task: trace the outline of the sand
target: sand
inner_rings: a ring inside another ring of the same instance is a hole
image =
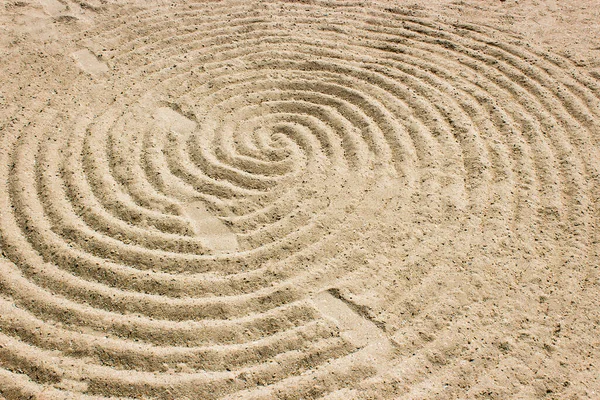
[[[212,1],[4,0],[0,10],[0,399],[599,399],[600,395],[600,6],[599,0],[397,1],[314,0]]]

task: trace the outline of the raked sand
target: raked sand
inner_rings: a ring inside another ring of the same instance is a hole
[[[600,399],[600,2],[596,0],[416,1],[273,0],[213,1],[3,0],[0,9],[0,399]]]

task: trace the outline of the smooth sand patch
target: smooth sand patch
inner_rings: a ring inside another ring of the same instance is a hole
[[[103,62],[98,59],[92,52],[87,49],[83,49],[72,53],[72,56],[75,60],[80,68],[91,75],[96,76],[100,76],[107,73],[109,70],[107,65]]]
[[[194,233],[206,243],[206,246],[215,251],[233,252],[238,250],[238,243],[236,235],[219,219],[213,216],[206,208],[203,202],[193,202],[184,207],[184,214],[193,221]]]

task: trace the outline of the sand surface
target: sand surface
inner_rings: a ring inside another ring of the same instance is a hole
[[[404,1],[306,0],[216,1],[2,0],[0,8],[0,398],[15,399],[600,399],[600,0]]]

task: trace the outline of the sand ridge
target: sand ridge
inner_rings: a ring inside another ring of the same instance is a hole
[[[45,1],[4,3],[4,29],[0,98],[0,394],[6,398],[308,399],[439,398],[596,398],[600,389],[597,295],[599,282],[600,86],[592,54],[584,64],[472,15],[482,10],[473,2],[437,2],[429,7],[402,1],[207,1],[203,2]],[[489,19],[499,15],[491,7],[484,10]]]

